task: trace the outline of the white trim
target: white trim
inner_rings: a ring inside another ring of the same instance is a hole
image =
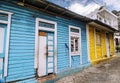
[[[46,28],[42,27],[37,28],[41,30],[42,30],[55,32],[55,29]]]
[[[55,64],[54,62],[55,66],[55,73],[57,73],[57,23],[55,21],[54,25],[55,23],[55,32],[54,30],[55,34],[54,36],[55,38],[55,53],[54,51],[55,55],[54,53],[55,59],[54,57],[55,61],[54,60]]]
[[[71,41],[70,36],[71,38],[70,29],[70,25],[69,27],[69,55],[70,63],[70,67],[72,67],[72,65],[71,60],[72,62],[71,57],[71,42],[70,44]]]
[[[41,30],[50,31],[54,32],[55,43],[55,47],[54,51],[55,49],[54,55],[55,59],[54,57],[55,62],[54,60],[55,69],[55,73],[57,73],[57,23],[49,20],[38,18],[36,18],[36,27],[35,40],[35,57],[34,68],[38,68],[37,64],[38,66],[38,59],[37,61],[38,57],[38,31]],[[39,21],[40,21],[53,24],[55,25],[55,28],[53,29],[41,27],[39,25]]]
[[[88,58],[88,62],[90,62],[90,53],[89,48],[90,50],[89,39],[89,25],[86,25],[86,32],[87,44],[87,52]]]
[[[5,31],[3,27],[0,27],[0,53],[3,53],[4,41],[4,39]]]
[[[8,13],[8,22],[7,29],[6,42],[6,46],[5,59],[4,71],[4,75],[6,78],[8,71],[8,57],[9,47],[10,35],[10,31],[11,21],[11,17],[12,13],[8,12],[4,12],[5,13]],[[0,12],[3,12],[3,11],[0,10]]]
[[[70,68],[72,63],[71,62],[71,56],[75,56],[71,54],[71,30],[70,32],[71,28],[72,28],[80,30],[79,31],[79,47],[80,45],[79,49],[80,61],[81,65],[82,63],[82,54],[81,41],[81,28],[79,27],[69,25],[69,50],[70,62]],[[75,34],[75,33],[74,32],[74,34]],[[76,34],[77,34],[77,33],[76,32]]]
[[[8,21],[6,21],[0,20],[0,23],[4,24],[8,24]]]
[[[4,10],[0,10],[0,13],[7,14],[12,14],[14,13],[3,11]]]
[[[82,46],[81,37],[82,33],[81,32],[81,27],[79,31],[80,33],[80,56],[81,54],[80,58],[80,62],[82,65],[82,48],[81,44]]]
[[[95,52],[95,54],[96,60],[98,58],[97,55],[97,54],[96,50],[97,52],[96,47],[96,28],[94,28],[94,37],[95,49],[94,48]]]
[[[35,49],[34,62],[34,67],[35,69],[38,68],[38,31],[39,29],[38,28],[39,22],[37,17],[36,19],[35,32]]]

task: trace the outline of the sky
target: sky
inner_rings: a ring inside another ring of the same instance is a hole
[[[120,0],[47,0],[49,1],[63,7],[70,10],[74,12],[85,16],[88,15],[88,14],[101,6],[104,6],[102,5],[106,6],[107,9],[111,11],[114,10],[120,11]]]

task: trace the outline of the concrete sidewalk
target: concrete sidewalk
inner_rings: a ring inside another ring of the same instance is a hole
[[[78,73],[65,77],[61,79],[54,83],[120,83],[120,56],[117,56],[111,59],[100,63],[92,67],[87,68],[89,69],[84,69],[84,70]],[[120,55],[120,53],[119,53],[115,55]]]

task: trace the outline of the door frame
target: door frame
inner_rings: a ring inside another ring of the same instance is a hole
[[[107,33],[109,37],[109,33],[107,32],[105,33],[106,39],[106,53],[107,57],[110,57],[110,38],[109,41],[109,55],[107,55]]]
[[[3,62],[4,66],[4,76],[6,77],[8,73],[8,57],[9,47],[10,35],[11,21],[11,17],[13,13],[4,11],[2,10],[0,10],[0,13],[7,14],[8,16],[8,21],[0,20],[1,25],[2,24],[6,24],[7,25],[6,36],[6,41],[5,46],[6,44],[5,49],[5,53],[4,64]]]
[[[54,73],[57,73],[57,23],[53,21],[48,20],[40,18],[36,18],[36,22],[35,33],[35,53],[34,64],[34,68],[37,69],[39,64],[38,61],[39,52],[37,51],[39,51],[38,48],[39,50],[38,43],[39,45],[38,41],[39,43],[38,39],[39,35],[38,36],[39,30],[42,30],[47,31],[54,32],[54,40],[55,38],[54,43]],[[56,25],[55,26],[55,28],[54,29],[41,27],[40,28],[39,23],[40,21],[52,24]]]

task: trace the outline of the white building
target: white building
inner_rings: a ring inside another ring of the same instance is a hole
[[[101,7],[98,9],[97,9],[89,14],[88,16],[87,14],[88,17],[94,19],[94,20],[98,20],[108,25],[117,30],[118,30],[118,19],[117,21],[118,17],[117,16],[112,13],[112,12],[108,10],[104,7],[103,6]]]
[[[117,16],[103,6],[101,7],[100,8],[95,10],[95,11],[92,12],[88,15],[86,16],[88,17],[95,20],[98,20],[108,25],[112,28],[116,30],[117,31],[118,29],[118,16]],[[119,45],[120,47],[120,33],[116,32],[114,36],[115,40],[115,47],[117,45],[118,46]]]

